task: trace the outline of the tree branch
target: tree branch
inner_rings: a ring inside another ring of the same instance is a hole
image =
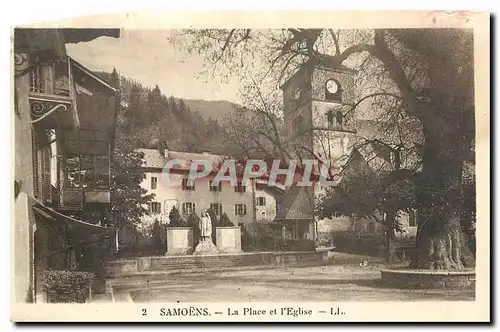
[[[337,55],[341,53],[339,44],[338,37],[333,30],[334,29],[328,29],[329,32],[334,42],[336,51],[335,55]]]
[[[344,114],[344,116],[346,116],[352,111],[356,108],[364,101],[367,99],[379,96],[387,96],[392,97],[399,100],[403,100],[403,98],[401,96],[394,93],[386,92],[382,92],[378,93],[374,93],[367,95],[362,98],[357,102],[355,104],[351,105],[351,109]]]
[[[408,113],[418,118],[422,117],[423,113],[421,108],[427,106],[416,98],[418,97],[410,84],[403,69],[392,51],[388,47],[384,37],[384,30],[376,30],[375,32],[374,45],[363,43],[351,46],[343,52],[335,57],[335,61],[340,64],[344,61],[351,55],[356,53],[367,52],[382,62],[388,71],[389,75],[400,91]]]

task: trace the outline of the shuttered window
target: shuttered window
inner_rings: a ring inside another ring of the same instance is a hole
[[[246,205],[244,204],[235,204],[235,215],[246,215]]]

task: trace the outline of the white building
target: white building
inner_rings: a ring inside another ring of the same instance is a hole
[[[169,223],[168,217],[172,207],[176,206],[181,214],[186,216],[194,212],[198,215],[205,209],[212,209],[219,215],[225,212],[231,221],[236,225],[254,222],[272,222],[276,216],[276,195],[280,194],[279,188],[271,188],[263,181],[257,179],[248,181],[238,186],[234,186],[228,181],[223,181],[217,186],[212,186],[212,181],[215,177],[214,173],[206,177],[196,178],[192,187],[187,180],[191,163],[195,160],[210,160],[215,167],[225,160],[223,156],[206,153],[193,153],[170,151],[166,149],[138,149],[137,151],[144,154],[144,162],[143,166],[146,176],[141,185],[145,189],[156,196],[148,207],[150,214],[142,217],[143,224],[153,223],[156,219]],[[181,161],[179,168],[172,169],[167,176],[164,167],[167,162],[172,160]],[[179,182],[175,186],[167,184],[166,178],[172,182]]]

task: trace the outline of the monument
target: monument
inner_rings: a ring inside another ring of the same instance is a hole
[[[209,213],[205,210],[203,210],[201,218],[199,223],[200,235],[200,240],[194,251],[194,255],[212,255],[220,253],[212,240],[212,222]]]

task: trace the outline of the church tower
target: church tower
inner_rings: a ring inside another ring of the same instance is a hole
[[[325,176],[337,174],[350,155],[354,141],[355,129],[355,112],[352,106],[355,102],[354,79],[355,71],[347,67],[336,64],[330,56],[323,56],[313,64],[305,65],[286,81],[281,87],[283,92],[284,122],[283,139],[292,155],[296,158],[321,160],[325,168]],[[316,239],[317,235],[317,229],[314,216],[314,206],[318,196],[325,189],[318,184],[311,187],[291,187],[284,196],[281,211],[278,215],[277,220],[289,225],[296,238]]]
[[[284,120],[286,141],[297,147],[303,147],[302,151],[313,151],[316,158],[320,159],[335,170],[343,164],[350,153],[350,149],[355,131],[355,113],[352,106],[356,102],[354,88],[354,79],[355,71],[347,67],[334,64],[331,57],[324,56],[316,64],[304,66],[281,86],[284,100]],[[304,159],[307,155],[301,154]]]

